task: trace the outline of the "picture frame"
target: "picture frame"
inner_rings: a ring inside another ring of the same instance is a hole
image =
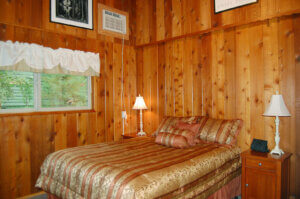
[[[52,22],[71,26],[83,28],[93,30],[93,0],[50,0],[50,22]]]
[[[230,10],[244,6],[256,3],[258,3],[258,0],[214,0],[214,10],[215,14],[222,13],[222,12]]]

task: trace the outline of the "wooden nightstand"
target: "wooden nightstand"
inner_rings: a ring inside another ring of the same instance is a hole
[[[137,133],[130,133],[132,134],[128,134],[122,135],[123,139],[129,139],[137,137],[141,137],[142,136],[138,136]]]
[[[281,157],[273,158],[271,154],[267,153],[253,152],[250,149],[242,153],[242,199],[249,199],[253,198],[258,199],[289,199],[290,163],[290,158],[292,154],[287,152],[283,155]]]

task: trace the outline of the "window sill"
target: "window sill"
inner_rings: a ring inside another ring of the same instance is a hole
[[[64,114],[81,113],[90,113],[97,112],[93,109],[89,109],[91,110],[72,110],[52,111],[36,112],[31,112],[15,113],[0,113],[0,117],[5,117],[20,116],[24,116],[41,115],[47,115],[60,114]]]

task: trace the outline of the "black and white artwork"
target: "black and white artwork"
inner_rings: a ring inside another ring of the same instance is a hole
[[[51,0],[50,11],[51,15],[50,18],[51,22],[61,23],[64,24],[79,27],[90,29],[93,29],[93,1],[91,0]]]

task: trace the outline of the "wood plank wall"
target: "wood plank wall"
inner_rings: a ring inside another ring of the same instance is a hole
[[[213,29],[218,29],[238,24],[246,24],[254,21],[261,20],[289,13],[299,12],[300,6],[300,0],[259,0],[258,3],[253,4],[236,9],[234,9],[218,14],[214,14],[214,0],[203,0],[199,1],[193,0],[136,0],[136,8],[137,6],[136,14],[137,18],[136,21],[137,25],[136,30],[136,44],[141,45],[166,40],[184,35],[204,32]]]
[[[124,78],[125,108],[129,116],[125,128],[127,133],[136,131],[136,111],[131,110],[136,96],[136,65],[134,44],[135,40],[135,0],[94,0],[94,30],[89,30],[62,25],[49,22],[49,0],[44,1],[24,0],[0,0],[0,40],[8,40],[35,43],[54,48],[65,48],[96,52],[100,54],[101,62],[101,76],[93,79],[95,112],[80,112],[48,114],[0,116],[0,198],[14,198],[32,193],[37,191],[34,186],[40,171],[40,166],[47,155],[56,150],[76,146],[120,139],[121,135],[121,103],[120,99],[121,91],[121,40],[97,34],[97,2],[101,3],[130,13],[130,41],[125,41],[124,54]]]
[[[299,41],[300,34],[299,29],[300,15],[290,13],[299,13],[300,1],[290,0],[285,1],[273,0],[261,0],[255,4],[243,7],[215,15],[212,10],[213,0],[195,1],[180,1],[174,0],[158,1],[147,1],[137,0],[137,25],[136,29],[138,90],[145,98],[146,105],[150,107],[144,114],[145,131],[150,134],[154,131],[164,115],[182,116],[187,115],[206,115],[216,118],[240,118],[245,121],[244,126],[238,138],[238,145],[244,150],[249,148],[253,138],[268,140],[269,148],[274,148],[274,135],[275,127],[274,118],[261,116],[272,95],[278,90],[283,96],[292,117],[280,118],[281,146],[283,150],[292,152],[291,185],[291,194],[300,198],[300,188],[299,179],[294,176],[299,176],[299,146],[295,144],[299,137],[299,133],[296,133],[296,123],[299,127],[299,92],[297,96],[297,107],[296,103],[296,88],[299,90]],[[296,109],[298,114],[296,121]]]

